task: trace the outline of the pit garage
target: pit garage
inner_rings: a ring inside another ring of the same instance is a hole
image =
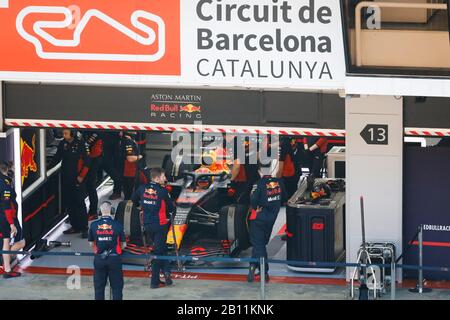
[[[404,251],[402,263],[418,264],[416,231],[419,224],[425,225],[424,265],[447,266],[445,259],[449,241],[445,202],[447,174],[446,165],[448,145],[448,99],[427,97],[351,97],[347,101],[332,93],[313,93],[281,91],[182,89],[125,87],[105,87],[6,83],[4,87],[5,105],[5,122],[10,128],[1,140],[2,155],[9,155],[12,169],[23,174],[14,176],[21,198],[19,211],[29,249],[43,244],[42,239],[64,243],[71,242],[71,247],[47,248],[56,251],[89,252],[87,242],[77,236],[62,235],[67,217],[62,211],[59,165],[48,168],[64,127],[79,130],[96,129],[102,132],[135,131],[143,135],[145,142],[142,149],[146,167],[162,166],[166,170],[172,195],[180,208],[174,220],[175,236],[169,234],[168,241],[174,255],[175,243],[181,255],[196,257],[248,257],[250,253],[246,222],[247,207],[237,203],[235,191],[227,175],[211,172],[197,172],[203,163],[190,164],[185,156],[170,156],[176,147],[201,144],[200,153],[215,143],[224,144],[228,133],[259,142],[272,133],[298,141],[306,137],[326,137],[328,142],[320,176],[324,183],[331,182],[332,193],[319,203],[309,203],[305,197],[305,179],[300,179],[295,193],[281,210],[268,246],[269,256],[274,259],[326,262],[354,262],[361,242],[359,208],[355,198],[362,194],[367,195],[367,235],[370,241],[393,243],[398,258]],[[117,218],[128,226],[129,252],[136,255],[146,255],[149,251],[139,229],[138,209],[119,199],[114,201]],[[383,146],[372,146],[366,158],[364,149],[353,151],[361,142],[368,143],[372,137],[363,134],[369,123],[381,123],[372,110],[372,103],[382,115],[383,124],[388,122],[388,140],[402,142],[395,155],[381,153]],[[295,265],[276,264],[270,267],[274,276],[343,279],[350,276],[344,268],[306,268]],[[91,259],[86,257],[41,257],[23,262],[23,266],[38,272],[49,269],[62,270],[75,263],[91,269]],[[223,277],[246,274],[246,267],[243,263],[201,262],[184,265],[187,271]],[[97,190],[100,200],[108,198],[113,188],[111,179],[102,171]],[[141,272],[143,259],[129,259],[126,270]],[[425,273],[428,279],[447,279],[445,273]],[[407,271],[396,280],[417,278],[415,272]],[[203,180],[214,181],[197,189],[190,187]],[[301,165],[304,178],[310,174],[309,165]],[[353,112],[354,104],[360,102],[366,107]],[[393,124],[386,115],[388,108],[396,120]],[[362,110],[370,113],[358,122]],[[380,219],[391,223],[379,225]],[[395,184],[384,180],[394,178]],[[187,154],[191,160],[197,154]]]
[[[174,252],[175,246],[182,255],[202,257],[248,257],[250,253],[247,222],[248,204],[237,204],[236,193],[227,175],[213,172],[201,172],[202,163],[190,164],[184,157],[171,157],[173,150],[181,145],[192,146],[200,141],[202,153],[212,143],[225,144],[227,135],[234,135],[259,144],[272,135],[281,136],[302,146],[305,138],[327,138],[324,151],[328,156],[321,159],[320,178],[332,187],[332,193],[313,203],[304,188],[307,179],[298,180],[298,191],[292,198],[290,213],[283,207],[275,224],[268,248],[269,256],[274,259],[309,260],[329,262],[345,260],[345,185],[345,140],[344,135],[345,101],[335,93],[316,93],[279,91],[189,89],[56,85],[5,83],[3,90],[5,101],[5,122],[10,129],[5,145],[10,148],[19,140],[22,149],[10,153],[17,172],[22,171],[22,177],[15,176],[22,197],[19,215],[23,224],[29,248],[58,251],[89,252],[88,243],[77,235],[63,235],[62,231],[68,228],[66,214],[62,212],[62,198],[58,165],[52,168],[48,167],[61,136],[60,129],[95,130],[101,132],[134,131],[143,136],[142,152],[146,167],[162,166],[167,172],[170,190],[177,203],[177,212],[174,218],[174,232],[169,232],[168,243]],[[124,223],[129,242],[128,252],[137,255],[149,254],[148,242],[140,233],[139,211],[131,204],[118,199],[113,201],[117,219]],[[22,267],[39,272],[43,270],[62,270],[75,263],[87,269],[91,268],[91,259],[87,257],[63,257],[46,256],[24,261]],[[323,270],[300,270],[293,265],[276,264],[270,268],[273,276],[288,276],[323,277],[345,279],[345,268],[335,268]],[[246,274],[247,265],[242,263],[202,262],[184,266],[200,273],[227,275]],[[312,215],[310,240],[299,237],[300,217],[304,211],[321,208],[329,210],[320,221]],[[100,201],[109,197],[113,189],[112,182],[103,172],[97,188]],[[131,271],[142,271],[142,259],[129,259],[126,268]],[[63,244],[71,243],[71,247],[43,247],[42,239]],[[306,178],[311,167],[305,162],[302,173]],[[291,216],[293,228],[287,226],[287,216]],[[273,163],[274,173],[280,163]],[[307,250],[302,247],[311,241]],[[340,218],[332,218],[336,211]],[[197,156],[194,151],[188,158]]]

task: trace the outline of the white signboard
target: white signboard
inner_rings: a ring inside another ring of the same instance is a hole
[[[0,80],[24,80],[155,85],[280,88],[315,89],[340,89],[344,87],[345,65],[340,4],[335,0],[298,0],[294,1],[266,0],[167,0],[163,1],[61,0],[46,1],[34,0],[16,0],[6,2],[0,8],[0,53]]]

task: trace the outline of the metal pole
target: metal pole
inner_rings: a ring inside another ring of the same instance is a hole
[[[427,288],[423,288],[423,281],[424,283],[423,274],[423,226],[419,225],[418,241],[419,243],[419,262],[418,283],[416,287],[416,288],[411,289],[408,291],[415,293],[419,293],[419,294],[431,292],[431,289]]]
[[[265,284],[266,276],[265,263],[265,259],[266,258],[262,257],[260,259],[260,283],[261,281],[260,289],[261,287],[260,298],[261,300],[265,300]]]
[[[422,225],[419,225],[419,233],[418,237],[419,241],[419,268],[420,266],[419,272],[418,289],[420,294],[423,293],[423,268],[422,270],[423,264],[423,232]]]
[[[392,258],[394,259],[393,262],[391,264],[391,300],[395,300],[396,298],[396,265],[394,257]]]

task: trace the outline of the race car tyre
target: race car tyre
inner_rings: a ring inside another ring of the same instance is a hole
[[[248,215],[248,206],[237,204],[222,207],[219,213],[218,236],[220,240],[228,240],[230,244],[231,255],[235,255],[250,247],[249,235],[247,219]]]
[[[128,239],[128,243],[130,243],[139,246],[143,246],[142,230],[141,226],[140,217],[140,212],[131,202],[127,201],[123,201],[118,204],[115,215],[115,220],[122,224],[124,228],[125,234]]]

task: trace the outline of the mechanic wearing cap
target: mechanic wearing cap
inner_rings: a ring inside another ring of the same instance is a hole
[[[103,151],[103,141],[101,137],[99,132],[88,130],[83,133],[83,138],[89,146],[90,168],[86,178],[86,189],[88,194],[89,200],[89,207],[88,214],[89,220],[96,219],[97,217],[98,198],[97,191],[97,178],[98,172],[100,165],[101,158]]]
[[[175,206],[168,192],[164,187],[167,181],[165,175],[164,170],[160,168],[153,168],[150,172],[151,182],[145,185],[139,187],[137,191],[133,194],[133,203],[140,203],[143,213],[143,221],[146,233],[152,240],[154,244],[153,254],[162,256],[167,255],[167,246],[166,241],[170,223],[169,215],[175,214]],[[164,285],[169,286],[173,284],[170,272],[170,265],[168,260],[161,260],[155,259],[152,264],[151,288],[155,289]],[[164,272],[165,283],[160,281],[160,271]]]
[[[252,257],[258,259],[265,256],[267,262],[267,250],[266,247],[270,239],[273,227],[278,215],[284,197],[283,184],[281,178],[275,178],[270,175],[271,171],[270,161],[268,164],[260,164],[259,171],[261,178],[254,186],[251,195],[251,213],[249,219],[250,242],[253,246]],[[249,273],[247,278],[248,282],[253,282],[256,269],[260,269],[260,263],[250,263]],[[266,281],[269,280],[268,274],[269,266],[266,261],[265,267]]]
[[[124,200],[130,200],[132,196],[137,180],[139,168],[138,167],[139,162],[142,158],[142,155],[139,154],[139,150],[137,145],[134,139],[135,133],[131,132],[122,132],[121,135],[122,137],[120,141],[120,157],[122,165],[122,183],[124,195]]]
[[[90,152],[88,144],[81,138],[79,138],[74,130],[64,129],[63,134],[64,139],[58,144],[57,152],[53,158],[50,167],[53,167],[61,161],[61,175],[62,191],[65,205],[69,215],[71,226],[69,230],[64,231],[64,234],[82,233],[82,238],[87,238],[88,222],[87,212],[85,203],[86,191],[85,181],[90,167],[91,160],[89,156]]]
[[[328,145],[328,139],[326,138],[308,137],[303,140],[304,148],[309,154],[310,159],[310,163],[309,167],[310,175],[314,178],[320,178],[320,175],[323,165],[324,158],[327,151]]]
[[[294,152],[293,148],[291,144],[291,139],[285,136],[281,138],[280,144],[279,161],[279,165],[277,175],[278,178],[282,178],[286,189],[286,193],[288,198],[289,198],[294,194],[297,189],[298,181],[299,178],[298,173],[298,169],[296,169],[294,161]]]
[[[231,185],[236,191],[236,202],[239,204],[248,204],[250,201],[250,193],[254,183],[258,180],[259,176],[258,177],[257,152],[257,145],[249,137],[245,137],[244,141],[239,137],[235,137],[233,154],[234,158],[231,176]],[[244,156],[240,156],[237,148],[242,144],[237,142],[243,142],[244,147]],[[255,161],[255,163],[251,162]]]
[[[111,217],[111,203],[106,201],[101,204],[100,208],[101,218],[92,222],[89,231],[89,236],[88,240],[93,247],[95,256],[94,261],[94,278],[95,300],[105,300],[105,288],[108,278],[112,291],[113,300],[122,300],[122,292],[124,284],[121,258],[122,250],[126,245],[126,240],[123,226]]]
[[[25,239],[24,241],[22,230],[16,215],[16,211],[18,207],[15,191],[13,187],[12,180],[8,175],[8,165],[3,163],[0,166],[0,236],[3,240],[3,251],[20,251],[25,245]],[[9,278],[18,277],[22,274],[12,271],[11,266],[11,255],[7,254],[3,254],[3,278]]]

